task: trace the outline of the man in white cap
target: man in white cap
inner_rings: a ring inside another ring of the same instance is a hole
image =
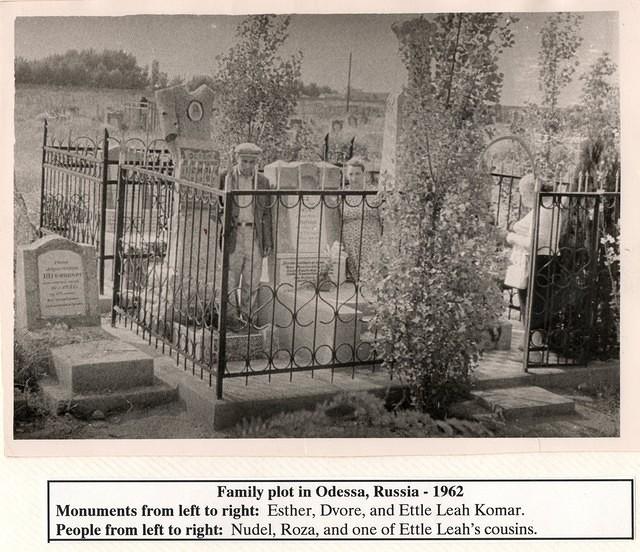
[[[256,300],[262,271],[263,257],[270,256],[272,249],[272,227],[271,204],[274,200],[270,196],[238,195],[231,202],[231,223],[227,238],[227,246],[229,250],[229,289],[233,291],[229,295],[228,328],[232,331],[238,331],[256,323]],[[269,180],[257,172],[257,163],[262,150],[254,144],[244,143],[237,146],[234,151],[237,162],[227,174],[225,180],[225,191],[245,191],[270,189]],[[236,296],[240,290],[240,303]]]

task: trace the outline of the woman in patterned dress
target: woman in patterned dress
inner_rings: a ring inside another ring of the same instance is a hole
[[[382,229],[381,221],[377,206],[377,199],[373,196],[347,195],[345,197],[342,214],[343,225],[342,230],[342,239],[347,255],[347,271],[351,280],[358,282],[362,273],[371,261],[378,243],[381,239]],[[353,158],[346,164],[346,176],[348,183],[345,189],[355,191],[364,190],[364,182],[365,168],[363,160],[359,158]]]

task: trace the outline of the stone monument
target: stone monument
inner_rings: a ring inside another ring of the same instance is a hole
[[[353,285],[344,283],[346,272],[346,254],[340,242],[340,201],[336,195],[324,196],[293,193],[278,197],[279,205],[273,208],[274,237],[277,235],[277,248],[269,263],[270,284],[274,290],[275,303],[272,309],[264,309],[264,323],[275,322],[274,333],[282,349],[286,349],[300,362],[311,362],[311,348],[316,362],[322,364],[330,363],[334,353],[338,361],[346,362],[353,357],[353,348],[359,346],[362,328],[357,311],[352,306]],[[293,162],[277,161],[265,167],[265,174],[275,189],[296,191],[341,190],[341,172],[338,167],[326,162]],[[343,253],[336,258],[337,250]]]
[[[174,158],[176,183],[173,192],[169,245],[163,273],[167,289],[171,289],[173,297],[163,297],[164,301],[179,303],[188,309],[196,302],[213,301],[214,293],[213,287],[217,269],[213,262],[206,262],[215,255],[223,225],[219,216],[220,204],[217,196],[199,192],[197,201],[195,197],[196,188],[180,187],[180,180],[203,185],[217,190],[219,186],[219,174],[220,156],[218,151],[214,149],[211,137],[211,122],[214,100],[214,92],[204,84],[191,93],[182,85],[156,91],[155,95],[162,134]]]
[[[70,327],[83,326],[97,326],[101,323],[98,307],[98,284],[96,272],[96,259],[95,248],[90,245],[77,244],[64,238],[54,235],[49,235],[30,244],[18,248],[16,272],[16,329],[34,330],[57,323],[63,323]]]
[[[274,285],[297,282],[301,286],[309,285],[315,286],[328,279],[331,266],[331,247],[339,237],[339,216],[336,198],[326,198],[335,202],[330,206],[326,200],[323,206],[321,196],[300,196],[291,194],[280,196],[278,205],[274,205],[272,216],[275,226],[273,235],[278,237],[276,253],[269,266],[269,279],[275,278]],[[337,166],[324,162],[293,162],[277,161],[265,166],[264,173],[269,180],[273,188],[281,190],[339,190],[341,181],[341,173]]]

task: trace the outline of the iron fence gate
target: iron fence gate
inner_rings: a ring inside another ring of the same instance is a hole
[[[595,358],[603,359],[614,358],[619,354],[619,303],[619,262],[610,260],[620,252],[613,251],[619,232],[620,192],[540,192],[534,207],[532,240],[529,282],[526,305],[525,346],[524,365],[525,369],[562,365],[583,365]]]

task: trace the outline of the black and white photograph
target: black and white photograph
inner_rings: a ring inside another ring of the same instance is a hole
[[[16,17],[14,28],[14,274],[13,441],[55,440],[415,438],[620,438],[621,124],[619,12],[455,12],[447,13],[69,15]]]

